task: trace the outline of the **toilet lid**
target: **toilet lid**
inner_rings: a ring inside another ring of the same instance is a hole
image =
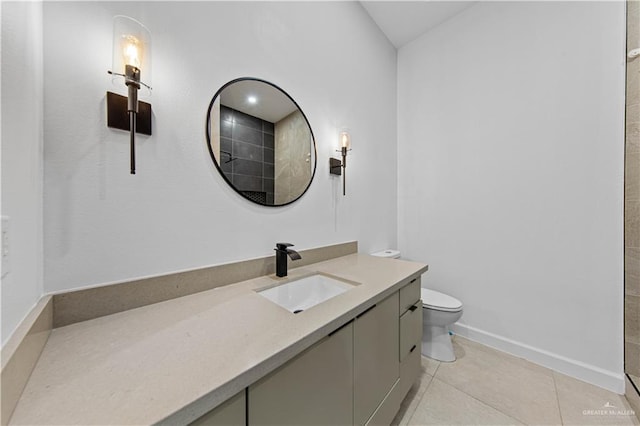
[[[421,288],[421,296],[424,306],[434,309],[439,310],[456,311],[462,309],[462,303],[458,300],[451,296],[429,289]]]

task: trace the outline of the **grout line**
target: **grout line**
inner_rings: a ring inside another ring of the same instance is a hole
[[[556,373],[552,370],[552,378],[554,386],[554,389],[556,396],[557,405],[560,417],[561,423],[563,425],[564,425],[564,421],[563,419],[562,412],[559,399],[559,393],[557,389],[556,377]]]
[[[442,362],[438,361],[438,363],[432,377],[434,377],[434,379],[436,375]]]
[[[430,377],[430,379],[429,383],[425,388],[424,392],[423,392],[413,410],[413,411],[407,421],[406,424],[407,425],[411,424],[411,421],[415,415],[419,406],[421,405],[426,396],[426,395],[434,380],[434,376],[431,376],[427,374],[426,376]]]
[[[484,401],[468,393],[454,385],[440,379],[439,380],[443,383],[459,391],[483,405],[488,407],[496,411],[522,425],[528,425],[525,421],[520,420],[512,415],[508,414],[503,411]]]
[[[506,413],[500,409],[487,402],[483,401],[480,399],[468,393],[464,390],[445,380],[439,378],[437,379],[459,391],[482,404],[491,408],[523,425],[527,425],[526,421],[525,421]],[[499,350],[492,348],[480,343],[471,341],[472,342],[489,349],[500,352]],[[435,375],[439,369],[440,364],[438,364],[438,368],[434,374],[434,379],[436,378]],[[518,366],[520,368],[524,367]],[[509,354],[507,355],[514,356]],[[555,381],[554,384],[555,387]]]
[[[409,422],[413,417],[417,411],[418,408],[427,394],[427,390],[429,389],[433,382],[434,377],[427,374],[429,378],[429,382],[420,395],[420,396],[412,411],[407,423],[408,426]]]
[[[510,418],[523,425],[527,425],[527,423],[523,420],[521,420],[517,418],[512,415],[506,413],[500,409],[494,406],[489,403],[478,398],[451,384],[444,381],[443,382],[452,387],[463,393],[469,397],[488,407]]]
[[[403,417],[403,421],[399,422],[399,426],[406,426],[415,413],[419,405],[421,400],[425,394],[434,377],[426,373],[422,379],[429,381],[421,392],[419,392],[422,382],[420,385],[412,401],[407,408]]]

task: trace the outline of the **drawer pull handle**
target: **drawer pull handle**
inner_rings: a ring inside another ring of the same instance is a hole
[[[410,353],[414,351],[415,350],[417,346],[415,345],[414,344],[410,350]]]
[[[353,322],[353,320],[350,320],[350,321],[341,326],[332,332],[328,334],[329,337],[333,335],[347,326]]]
[[[413,305],[408,309],[412,312],[413,312],[418,309],[417,305]]]
[[[356,318],[360,318],[361,317],[367,313],[371,310],[376,307],[376,304],[374,304],[374,305],[370,307],[363,312],[356,316]]]
[[[418,278],[414,278],[414,279],[410,281],[410,283],[414,283],[417,279]]]

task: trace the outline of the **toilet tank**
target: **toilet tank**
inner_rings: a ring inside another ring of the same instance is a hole
[[[388,249],[370,254],[373,256],[389,258],[393,258],[397,259],[400,258],[400,251],[391,249]]]

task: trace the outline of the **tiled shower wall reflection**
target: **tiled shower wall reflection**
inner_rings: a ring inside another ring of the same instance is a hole
[[[301,111],[297,110],[276,123],[275,140],[276,151],[275,166],[275,204],[285,204],[299,197],[306,189],[312,178],[311,150],[313,146],[313,141],[310,136],[309,127]]]
[[[640,57],[627,60],[626,117],[625,192],[625,370],[634,382],[636,387],[640,388]],[[640,47],[640,1],[627,1],[627,51]]]
[[[235,188],[251,198],[263,196],[265,199],[255,199],[264,204],[274,204],[274,124],[261,119],[221,105],[220,110],[220,167]]]

